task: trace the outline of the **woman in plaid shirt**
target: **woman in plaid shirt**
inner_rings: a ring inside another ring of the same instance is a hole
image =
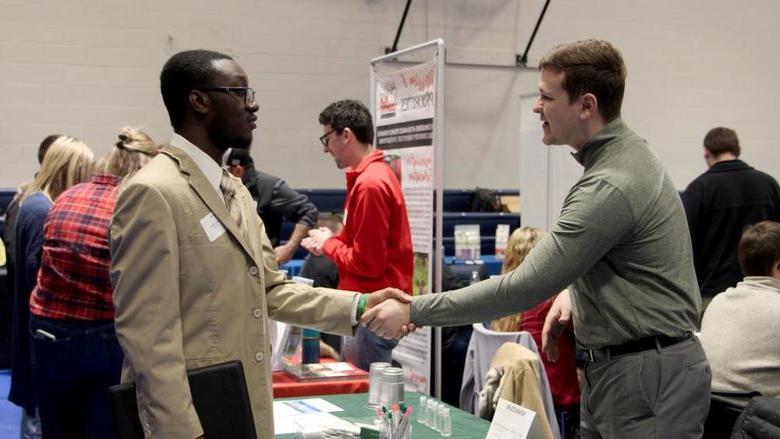
[[[98,173],[91,181],[77,185],[64,192],[53,205],[45,223],[43,249],[37,285],[30,299],[31,329],[33,335],[34,377],[38,386],[39,409],[44,437],[68,437],[103,438],[112,436],[106,396],[108,387],[119,383],[123,356],[114,332],[112,294],[109,272],[110,256],[109,252],[108,229],[121,180],[136,172],[158,152],[158,146],[144,132],[124,127],[114,148],[100,163]]]

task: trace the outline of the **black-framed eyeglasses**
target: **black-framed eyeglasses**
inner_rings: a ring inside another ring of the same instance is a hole
[[[252,88],[248,87],[208,87],[196,89],[202,91],[214,91],[232,94],[242,99],[247,107],[251,107],[256,103],[255,98],[255,92]]]
[[[332,129],[332,130],[319,137],[319,139],[323,146],[327,147],[328,145],[328,136],[333,133],[337,131],[337,129]]]

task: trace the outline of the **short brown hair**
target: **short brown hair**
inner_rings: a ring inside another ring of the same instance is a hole
[[[557,46],[549,51],[541,60],[539,64],[540,70],[548,68],[564,73],[561,87],[568,93],[570,103],[574,101],[587,92],[596,95],[600,114],[608,123],[620,116],[627,72],[621,53],[611,43],[601,40],[584,40]]]
[[[343,227],[343,215],[337,213],[328,214],[320,215],[318,220],[317,227],[325,227],[335,234],[339,234]]]
[[[704,141],[704,147],[714,156],[718,156],[724,153],[731,153],[738,157],[740,154],[741,150],[736,132],[730,128],[720,127],[712,128],[705,136]]]
[[[767,276],[771,274],[773,265],[780,259],[780,223],[769,221],[763,221],[756,224],[748,226],[743,233],[740,240],[738,248],[738,255],[739,263],[745,276]]]

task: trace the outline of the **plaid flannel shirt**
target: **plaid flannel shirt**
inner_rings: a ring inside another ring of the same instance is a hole
[[[112,299],[112,289],[109,277],[110,255],[108,237],[109,227],[114,207],[117,202],[119,177],[107,175],[98,175],[89,182],[74,186],[60,195],[50,211],[44,226],[44,241],[36,288],[30,298],[30,310],[33,315],[56,319],[95,320],[113,320],[114,314]]]

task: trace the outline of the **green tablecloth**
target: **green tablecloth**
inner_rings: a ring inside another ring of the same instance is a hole
[[[322,398],[344,409],[344,411],[332,413],[334,415],[349,421],[358,421],[370,424],[376,417],[375,412],[366,406],[368,393],[332,395],[315,396],[317,398]],[[450,413],[452,425],[452,433],[451,438],[474,439],[485,437],[490,426],[489,422],[457,408],[447,405],[450,409]],[[442,437],[439,433],[425,425],[417,422],[419,399],[419,394],[415,392],[405,392],[405,399],[414,407],[413,416],[413,426],[412,435],[413,439],[422,439],[429,438],[434,439]],[[276,435],[276,438],[294,438],[293,433],[283,435]],[[301,399],[305,398],[286,398],[279,400]]]

